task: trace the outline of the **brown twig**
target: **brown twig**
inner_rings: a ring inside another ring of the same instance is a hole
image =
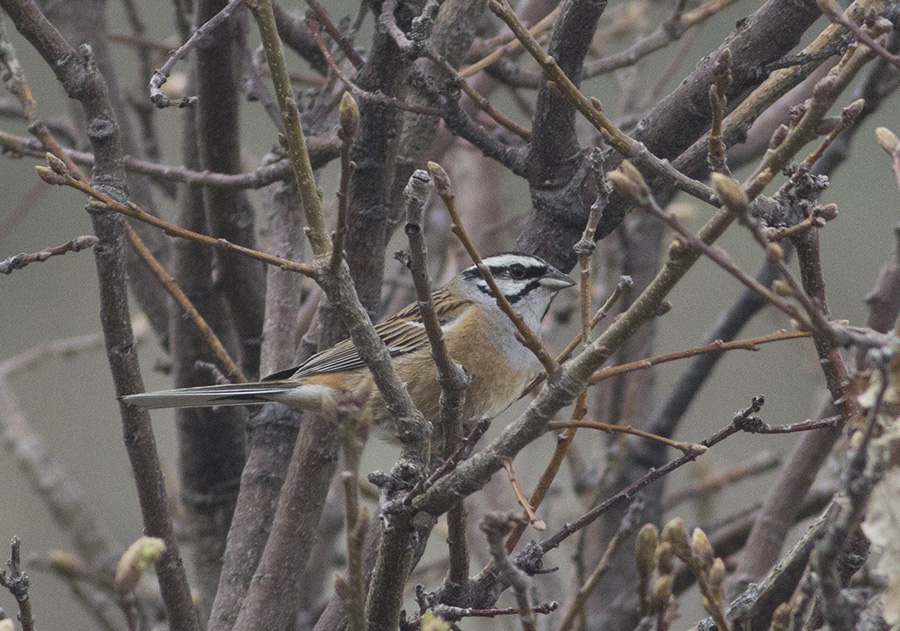
[[[781,461],[780,457],[771,451],[763,451],[754,456],[747,461],[729,470],[711,475],[698,480],[691,485],[668,494],[665,499],[665,510],[668,511],[681,504],[696,498],[704,498],[718,491],[739,481],[768,472],[777,467]]]
[[[778,271],[782,281],[790,290],[790,295],[798,301],[805,311],[808,318],[807,330],[813,330],[820,334],[828,334],[828,323],[820,308],[816,306],[793,276],[784,261],[782,249],[769,241],[759,221],[751,216],[749,199],[744,195],[744,191],[738,182],[729,176],[721,173],[713,173],[711,177],[713,185],[724,206],[734,213],[739,224],[748,230],[765,253],[767,261]]]
[[[173,101],[162,92],[161,87],[167,80],[175,64],[186,56],[198,42],[231,16],[235,9],[241,5],[244,0],[230,0],[228,4],[212,18],[199,27],[183,45],[173,52],[167,61],[154,73],[149,82],[150,100],[160,109],[173,106],[181,108],[193,106],[197,101],[197,96],[187,97]]]
[[[119,546],[107,532],[89,507],[83,492],[57,459],[53,456],[47,443],[29,423],[17,398],[8,386],[8,378],[18,371],[29,369],[48,359],[71,357],[84,351],[102,349],[104,340],[101,334],[90,334],[81,336],[52,341],[31,348],[0,363],[0,416],[4,441],[9,451],[13,452],[26,478],[47,506],[54,521],[71,539],[79,555],[87,561],[99,576],[102,572],[111,580],[114,561],[120,552]],[[149,333],[149,326],[144,318],[143,324],[135,327],[136,338],[141,339]]]
[[[801,118],[782,141],[768,151],[753,173],[745,182],[743,187],[749,199],[754,199],[777,174],[787,165],[788,161],[800,151],[803,146],[817,137],[819,124],[836,101],[863,66],[874,57],[874,51],[869,47],[851,46],[846,52],[839,63],[822,79],[816,83],[813,97],[809,102],[809,106]]]
[[[633,279],[629,276],[622,276],[617,283],[616,287],[604,303],[593,316],[590,322],[590,327],[592,330],[603,320],[607,317],[609,312],[627,290],[633,286]],[[561,363],[569,359],[574,351],[582,341],[583,334],[574,338],[557,357],[557,361]]]
[[[579,428],[594,429],[606,432],[628,434],[656,441],[679,450],[686,455],[691,454],[699,455],[706,452],[706,448],[701,445],[676,441],[671,439],[623,425],[615,425],[592,421],[551,421],[548,425],[548,431],[572,428]]]
[[[445,460],[440,466],[425,479],[418,483],[401,501],[408,506],[416,496],[429,489],[442,477],[449,473],[464,459],[468,457],[474,447],[490,427],[490,420],[483,419],[476,424],[450,457]]]
[[[289,78],[270,0],[247,0],[246,4],[257,22],[286,131],[285,142],[294,171],[307,226],[307,234],[314,256],[313,274],[347,328],[360,356],[372,372],[374,380],[393,419],[403,446],[402,456],[408,463],[424,463],[428,457],[425,420],[415,407],[393,368],[389,352],[375,330],[367,313],[360,303],[346,261],[341,264],[337,274],[329,274],[332,243],[327,231],[317,187]],[[334,442],[327,423],[318,423],[307,432],[310,440],[294,457],[281,493],[270,536],[256,572],[274,579],[261,582],[251,582],[234,627],[242,630],[254,625],[281,627],[289,625],[301,585],[295,578],[310,557],[311,541],[296,545],[297,515],[313,529],[324,502],[324,489],[309,489],[306,484],[312,474],[317,478],[334,468],[327,458],[315,457],[305,449]],[[412,559],[410,539],[413,533],[409,510],[388,518],[394,527],[383,530],[366,609],[370,629],[392,629],[398,627],[402,590]],[[308,453],[309,461],[297,460]]]
[[[791,226],[784,227],[766,228],[764,232],[767,239],[774,242],[782,241],[786,239],[794,239],[802,236],[811,230],[818,229],[824,227],[827,222],[833,219],[837,216],[837,207],[833,204],[829,204],[825,206],[819,205],[814,206],[809,212],[808,216],[801,221]]]
[[[18,617],[23,631],[34,631],[34,622],[31,610],[31,603],[28,589],[30,582],[28,575],[21,571],[20,541],[18,536],[13,536],[11,543],[11,555],[7,562],[9,573],[5,570],[0,571],[0,585],[6,588],[13,596],[18,603],[19,613]]]
[[[680,173],[667,161],[662,160],[654,155],[642,144],[629,137],[611,122],[603,112],[598,100],[585,97],[578,88],[562,71],[553,58],[546,54],[538,43],[523,26],[513,11],[505,0],[489,0],[489,6],[493,12],[507,24],[526,49],[538,63],[559,92],[574,107],[603,135],[605,141],[623,156],[637,162],[657,175],[662,177],[678,189],[707,202],[712,199],[713,193],[709,187]]]
[[[596,383],[631,371],[646,369],[659,364],[689,358],[701,354],[732,350],[743,350],[756,351],[760,345],[780,341],[810,337],[810,333],[803,331],[786,331],[782,330],[763,336],[738,340],[727,342],[717,341],[682,351],[659,355],[645,359],[598,370],[592,375],[591,382]]]
[[[196,186],[243,189],[259,189],[292,176],[292,168],[289,160],[285,159],[262,166],[249,173],[234,174],[197,171],[181,166],[174,166],[155,163],[126,156],[123,160],[123,165],[126,171],[142,174],[161,182],[181,182]],[[308,148],[313,167],[318,168],[338,157],[340,144],[336,136],[328,134],[308,137]],[[0,147],[13,155],[34,157],[44,159],[47,149],[35,140],[0,131]],[[94,154],[64,148],[58,158],[67,157],[77,164],[87,167],[94,167]]]
[[[621,277],[616,288],[595,315],[591,319],[591,284],[590,280],[591,256],[595,248],[594,234],[602,212],[608,200],[608,186],[602,172],[602,155],[598,152],[591,157],[598,183],[598,195],[591,209],[582,237],[573,247],[578,256],[581,271],[580,282],[580,301],[582,320],[581,334],[557,359],[558,363],[564,361],[575,348],[579,340],[586,348],[590,343],[590,332],[606,315],[631,282],[630,277]],[[550,460],[546,466],[529,500],[528,505],[537,508],[543,501],[559,470],[577,431],[577,425],[571,425],[559,439]],[[571,417],[572,422],[581,421],[587,412],[587,389],[577,399]],[[506,542],[507,550],[512,552],[524,532],[524,523],[514,527]],[[544,378],[541,374],[526,388],[525,393],[532,391]]]
[[[416,170],[410,178],[404,192],[407,212],[405,230],[410,246],[409,268],[412,274],[420,313],[429,342],[441,389],[441,398],[439,426],[444,458],[449,460],[462,443],[463,423],[462,413],[467,391],[471,378],[462,366],[450,356],[432,297],[431,282],[427,272],[426,248],[423,225],[424,221],[423,212],[432,180],[424,170]],[[447,515],[449,560],[448,583],[461,587],[467,583],[469,569],[469,558],[467,542],[466,511],[464,501],[460,501]]]
[[[547,494],[564,460],[578,428],[573,427],[567,429],[562,436],[558,438],[556,446],[529,499],[530,505],[536,508],[540,506]],[[591,329],[608,315],[609,311],[632,283],[631,277],[623,276],[619,280],[615,289],[597,312],[590,322]],[[571,417],[573,421],[581,420],[587,412],[585,396],[582,392],[577,401]],[[514,527],[506,543],[509,552],[514,549],[525,530],[525,524]],[[584,335],[580,335],[574,339],[566,349],[557,358],[557,362],[564,362],[577,346]],[[532,390],[543,381],[543,376],[539,376],[526,390],[526,394]]]
[[[896,67],[900,70],[900,57],[891,53],[868,33],[856,23],[847,19],[843,14],[842,8],[833,0],[816,0],[817,5],[829,20],[844,27],[853,33],[856,38],[867,46],[874,50],[877,54]],[[886,29],[890,30],[890,23],[884,25]],[[880,18],[886,22],[886,18]]]
[[[522,317],[514,310],[500,290],[489,269],[484,264],[480,256],[468,236],[455,208],[455,199],[452,191],[449,177],[440,165],[434,162],[428,162],[428,169],[435,184],[436,191],[443,201],[451,221],[450,230],[460,241],[489,287],[499,308],[509,317],[521,337],[522,344],[531,351],[544,367],[545,372],[549,375],[554,373],[558,369],[558,364],[548,353],[537,336],[525,323]]]
[[[609,173],[607,177],[611,183],[619,192],[632,198],[638,207],[661,220],[678,234],[686,245],[705,255],[747,287],[765,297],[768,302],[809,329],[813,326],[798,309],[783,298],[744,272],[719,248],[714,248],[689,231],[670,213],[663,210],[656,202],[649,188],[638,171],[626,160],[620,166],[620,170]],[[681,241],[676,241],[671,248],[676,251],[684,246]]]
[[[546,552],[559,546],[562,542],[594,521],[602,515],[621,503],[632,500],[638,492],[653,482],[667,475],[676,469],[696,459],[702,452],[694,452],[670,461],[660,468],[652,470],[630,485],[588,511],[574,522],[568,523],[556,533],[540,543],[542,551]],[[748,419],[756,415],[761,408],[763,401],[762,397],[754,397],[753,404],[736,414],[732,423],[699,443],[702,447],[709,448],[717,444],[732,435],[741,431],[741,425]]]
[[[107,84],[98,69],[89,46],[83,44],[77,52],[50,22],[32,0],[0,0],[0,4],[17,28],[43,58],[68,96],[79,101],[90,131],[88,136],[96,157],[93,177],[109,194],[109,200],[126,200],[127,192],[122,165],[122,146]],[[155,565],[169,624],[174,630],[193,631],[199,627],[168,509],[158,455],[149,416],[146,412],[121,404],[120,413],[123,433],[135,480],[145,531],[149,535],[162,537],[166,543],[166,553]],[[100,240],[95,259],[100,290],[100,307],[108,360],[116,392],[120,396],[143,389],[128,309],[124,260],[121,251],[125,223],[116,213],[93,212],[91,218],[95,234]]]
[[[513,524],[518,520],[518,516],[508,516],[496,513],[490,513],[483,518],[481,528],[487,538],[488,550],[495,566],[513,588],[516,598],[523,631],[536,631],[535,620],[528,593],[528,582],[522,572],[511,562],[503,542]]]
[[[462,74],[457,71],[443,56],[429,48],[424,51],[426,56],[441,67],[441,69],[451,77],[454,85],[463,91],[471,100],[473,104],[504,128],[520,137],[526,142],[531,142],[531,131],[517,124],[491,105],[490,101],[475,90]]]
[[[190,239],[223,250],[246,256],[283,269],[311,277],[315,275],[312,266],[299,263],[233,244],[223,239],[217,239],[182,228],[151,215],[129,202],[119,202],[71,176],[65,171],[58,173],[50,167],[36,167],[38,173],[45,182],[54,185],[68,186],[86,194],[98,201],[98,208],[114,211],[149,224],[162,230],[171,236]]]
[[[336,274],[342,260],[345,239],[347,231],[349,184],[356,166],[350,157],[353,138],[359,122],[359,109],[353,98],[346,91],[341,98],[338,136],[341,142],[340,158],[341,166],[339,188],[337,193],[338,207],[337,225],[332,238],[333,243],[329,267],[331,274]]]
[[[62,245],[42,250],[38,252],[30,253],[22,253],[18,255],[12,256],[0,262],[0,273],[8,275],[14,271],[21,269],[33,262],[42,262],[54,256],[61,256],[69,252],[76,252],[93,247],[98,241],[97,237],[90,235],[77,237]]]
[[[597,585],[610,568],[610,563],[613,557],[619,550],[624,542],[630,537],[634,530],[639,516],[643,509],[642,501],[638,500],[633,503],[624,517],[615,533],[609,541],[603,553],[591,573],[583,583],[579,586],[570,602],[558,627],[558,631],[571,631]]]
[[[734,4],[738,0],[710,0],[702,5],[683,14],[677,7],[664,23],[657,27],[654,32],[639,40],[629,47],[621,51],[594,61],[585,63],[584,72],[584,78],[592,77],[611,72],[618,69],[633,65],[648,55],[681,38],[687,30],[702,23],[720,11]]]
[[[436,108],[411,104],[379,92],[375,93],[364,90],[351,80],[340,68],[331,55],[324,41],[318,21],[311,15],[307,15],[306,22],[330,68],[353,95],[361,100],[380,103],[413,113],[431,116],[440,117],[443,113]]]
[[[214,353],[221,363],[225,377],[236,383],[246,383],[246,378],[218,337],[175,280],[163,267],[139,238],[135,232],[129,227],[126,231],[126,235],[130,242],[144,262],[148,265],[178,305],[197,327]]]
[[[331,20],[324,8],[314,0],[306,0],[307,5],[314,14],[317,22],[321,24],[329,35],[337,44],[341,51],[357,70],[361,68],[365,62],[354,49],[352,44],[338,29]]]
[[[44,149],[61,161],[55,166],[69,174],[80,183],[89,186],[88,178],[74,163],[43,122],[40,117],[29,87],[13,53],[6,48],[2,48],[4,52],[2,59],[11,72],[11,88],[20,100],[27,118],[32,123],[31,127]],[[135,250],[204,335],[213,350],[227,370],[227,374],[238,381],[246,381],[215,334],[171,276],[162,267],[134,230],[130,227],[126,227],[126,234]],[[79,241],[82,239],[93,239],[91,246],[97,242],[96,237],[81,237],[55,250],[72,246],[71,251],[76,251],[87,246]],[[67,250],[63,250],[52,254],[64,254]],[[39,256],[45,253],[38,253],[32,256]],[[45,260],[45,256],[35,260]]]
[[[458,607],[441,604],[432,609],[434,615],[446,621],[450,622],[470,617],[494,618],[499,616],[508,615],[519,615],[519,609],[515,607],[502,608],[480,609],[465,607]],[[553,601],[532,607],[531,612],[545,615],[554,612],[558,609],[558,603]]]
[[[511,459],[504,462],[504,467],[507,473],[510,483],[518,502],[522,508],[529,524],[537,530],[544,530],[546,526],[543,520],[538,519],[530,503],[523,493],[516,479]]]
[[[461,77],[471,77],[503,57],[521,47],[522,43],[514,34],[514,39],[504,44],[480,60],[472,64],[460,71]],[[531,35],[536,37],[547,30],[552,27],[560,12],[559,6],[542,18],[536,25],[527,30]]]

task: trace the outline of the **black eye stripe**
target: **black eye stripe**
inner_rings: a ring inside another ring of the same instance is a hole
[[[516,280],[521,281],[539,279],[546,275],[548,269],[544,266],[530,266],[522,265],[524,271],[524,275]],[[490,273],[496,277],[510,277],[510,266],[489,266]],[[477,279],[481,277],[477,268],[473,267],[463,271],[463,278],[467,280]]]
[[[517,292],[510,294],[504,294],[508,302],[512,305],[519,301],[520,299],[540,286],[539,280],[533,280],[529,282]],[[476,285],[479,290],[486,295],[493,296],[493,294],[485,282],[479,282]]]

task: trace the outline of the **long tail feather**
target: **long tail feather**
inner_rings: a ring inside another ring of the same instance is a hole
[[[121,397],[122,402],[147,409],[204,407],[250,405],[259,405],[275,401],[283,403],[295,409],[315,410],[320,409],[327,394],[321,386],[304,385],[294,381],[274,381],[237,384],[230,384],[194,387],[128,395]]]

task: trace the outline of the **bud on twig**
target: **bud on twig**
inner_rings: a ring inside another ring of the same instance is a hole
[[[428,171],[434,183],[435,189],[439,196],[444,197],[448,197],[453,196],[450,177],[443,168],[438,163],[429,161],[427,164]]]
[[[749,200],[742,186],[736,180],[729,176],[719,173],[711,173],[711,183],[713,188],[726,207],[733,212],[741,216],[745,216],[749,204]]]
[[[356,132],[359,120],[359,109],[357,104],[350,92],[345,92],[342,96],[339,108],[339,119],[338,136],[341,141],[348,142],[352,139]]]
[[[166,549],[164,541],[160,538],[144,536],[135,541],[120,558],[117,568],[115,579],[115,588],[117,593],[124,594],[132,592],[136,587],[143,571],[147,569],[160,558]]]
[[[45,166],[36,166],[35,169],[39,177],[48,184],[53,185],[67,185],[68,177],[70,176],[57,174],[52,168]]]
[[[53,154],[49,152],[45,154],[48,163],[51,169],[56,173],[60,175],[65,175],[69,174],[69,172],[65,162]]]
[[[672,544],[667,541],[662,541],[658,546],[656,555],[657,567],[660,574],[670,574],[673,570],[673,553]]]
[[[691,550],[687,532],[684,522],[681,518],[675,518],[668,522],[664,527],[661,536],[662,541],[670,542],[674,555],[686,562],[690,559],[691,554]]]
[[[900,152],[900,140],[891,130],[886,127],[878,127],[875,131],[876,137],[880,145],[887,153],[893,157],[896,157]]]
[[[636,539],[636,558],[639,575],[648,577],[653,571],[656,561],[656,553],[659,542],[659,537],[657,528],[652,524],[646,524],[639,532]]]
[[[699,528],[695,528],[692,534],[691,547],[691,553],[693,557],[699,564],[703,568],[710,568],[715,558],[713,550],[706,534]]]
[[[655,583],[651,592],[651,597],[655,611],[664,611],[668,606],[672,591],[673,581],[673,577],[670,573],[659,577]]]

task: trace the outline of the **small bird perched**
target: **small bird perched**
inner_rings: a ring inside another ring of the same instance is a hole
[[[497,305],[489,287],[474,265],[462,271],[431,296],[450,356],[464,367],[471,377],[462,416],[464,420],[495,417],[515,401],[541,370],[541,363],[516,338],[516,329],[509,318]],[[367,368],[350,340],[344,340],[333,347],[311,357],[300,366],[277,372],[258,382],[195,387],[122,396],[125,403],[145,408],[176,408],[263,404],[274,401],[298,410],[321,411],[343,395],[363,400],[375,426],[389,420],[390,416]],[[427,336],[418,308],[415,302],[375,327],[388,349],[400,380],[406,384],[412,399],[425,418],[434,421],[439,418],[441,389]],[[558,291],[575,284],[570,278],[538,257],[519,253],[504,253],[484,259],[502,293],[531,329],[537,329]]]

